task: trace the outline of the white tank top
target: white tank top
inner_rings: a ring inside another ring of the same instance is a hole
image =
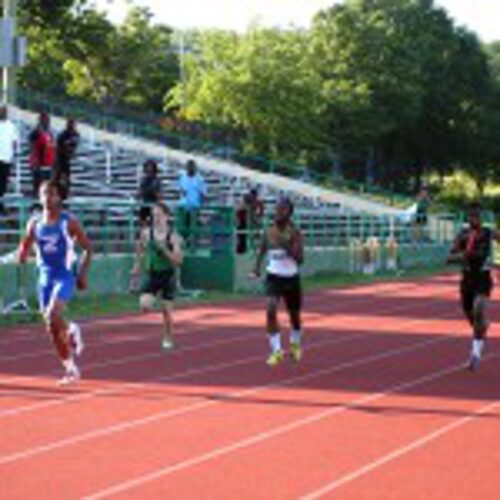
[[[283,248],[275,248],[273,249],[269,249],[267,254],[268,260],[266,271],[271,274],[283,277],[291,277],[297,275],[299,271],[299,267],[295,259],[288,254]]]

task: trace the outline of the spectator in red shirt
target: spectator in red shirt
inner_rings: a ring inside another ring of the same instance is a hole
[[[53,173],[53,168],[55,160],[55,142],[53,133],[50,130],[50,119],[48,113],[42,112],[39,116],[39,122],[35,129],[31,132],[29,137],[30,147],[30,166],[32,170],[33,188],[33,197],[37,198],[39,187],[42,182],[51,178]]]
[[[254,247],[257,242],[258,232],[261,228],[262,221],[264,213],[264,204],[259,198],[258,191],[256,188],[252,188],[249,192],[244,195],[242,203],[238,207],[236,211],[237,227],[238,231],[237,244],[237,253],[246,253],[247,249],[248,237],[250,236]]]

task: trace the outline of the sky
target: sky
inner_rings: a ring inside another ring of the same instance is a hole
[[[178,29],[195,28],[215,28],[231,29],[243,32],[251,22],[256,21],[265,26],[308,26],[314,14],[319,10],[338,2],[340,0],[132,0],[135,5],[146,6],[152,11],[155,21]],[[483,41],[488,42],[500,39],[500,0],[435,0],[436,4],[445,8],[458,25],[465,26],[472,31],[476,32]],[[110,19],[115,22],[121,22],[127,10],[126,6],[131,0],[93,0],[98,8],[107,12]]]

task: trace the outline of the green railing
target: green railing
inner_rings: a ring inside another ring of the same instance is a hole
[[[238,144],[228,138],[212,140],[210,131],[205,128],[201,128],[191,134],[173,132],[162,126],[165,116],[152,113],[142,115],[138,113],[119,111],[115,109],[106,110],[77,99],[50,96],[30,90],[19,90],[17,97],[18,107],[35,111],[43,110],[52,115],[64,117],[69,116],[99,129],[115,133],[130,135],[160,143],[175,149],[233,160],[246,167],[268,173],[274,173],[322,187],[356,195],[375,201],[401,206],[408,206],[413,201],[410,197],[370,184],[363,184],[338,177],[334,177],[330,174],[317,172],[303,165],[281,160],[273,160],[260,156],[243,153]]]
[[[384,242],[393,237],[400,243],[415,242],[415,229],[412,223],[395,216],[374,216],[349,212],[345,213],[330,211],[298,211],[293,218],[304,234],[306,247],[344,247],[356,242],[364,242],[372,236]],[[254,252],[260,241],[263,229],[271,222],[272,214],[266,214],[262,220],[247,223],[244,230],[238,226],[234,207],[206,207],[192,215],[179,208],[174,211],[174,221],[176,228],[185,240],[186,253],[195,255],[219,253]],[[138,213],[140,205],[134,202],[122,200],[101,200],[77,198],[70,200],[67,207],[80,221],[91,238],[96,252],[103,254],[128,254],[133,252],[139,233]],[[0,256],[8,253],[16,247],[30,217],[33,203],[28,200],[20,199],[7,202],[8,215],[0,218]],[[450,242],[462,221],[461,216],[443,214],[430,218],[429,224],[419,239],[424,242]]]

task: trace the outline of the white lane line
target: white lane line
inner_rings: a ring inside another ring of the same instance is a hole
[[[149,416],[123,422],[68,438],[0,457],[0,465],[14,462],[47,452],[78,443],[128,430],[162,420],[189,413],[223,403],[225,399],[220,400],[203,401],[172,410],[156,413]],[[224,398],[239,397],[257,393],[272,388],[287,386],[292,383],[301,382],[320,376],[334,373],[396,356],[450,340],[446,337],[428,339],[418,343],[411,343],[411,345],[390,350],[331,367],[321,369],[299,376],[290,378],[281,382],[275,382],[253,387],[245,390],[226,393]]]
[[[144,317],[139,313],[132,315],[114,316],[111,318],[88,318],[81,320],[76,320],[86,329],[101,325],[104,327],[109,323],[115,324],[121,320],[126,325],[128,316],[134,319],[133,326],[138,327],[144,324],[149,327],[153,327],[152,323],[144,320],[140,321]],[[354,305],[354,309],[365,302],[372,303],[372,299],[367,299],[363,295],[358,296],[345,295],[341,293],[341,289],[333,289],[335,293],[336,299],[341,299],[333,304],[336,309],[332,309],[332,304],[325,305],[323,309],[330,314],[345,313],[345,301],[347,305]],[[30,331],[23,329],[21,339],[15,331],[5,333],[7,338],[0,337],[0,345],[7,344],[11,345],[14,342],[19,340],[32,342],[34,337],[39,337],[39,330],[43,330],[43,324],[30,326]],[[420,289],[423,283],[415,282],[407,282],[400,284],[393,282],[397,286],[392,286],[388,289],[377,293],[377,297],[385,297],[390,298],[394,296],[394,292],[400,290]],[[321,305],[325,304],[325,298],[331,298],[331,295],[327,295],[323,292],[312,292],[307,295],[307,304],[309,308],[314,307],[315,302]],[[265,297],[262,296],[259,301],[247,300],[242,303],[260,308],[252,311],[261,314],[260,306]],[[448,287],[438,293],[431,296],[438,296],[449,292]],[[366,290],[366,292],[373,293],[382,287],[377,287],[372,290]],[[391,283],[386,281],[383,288],[389,287]],[[195,322],[199,320],[195,316],[191,321]],[[236,302],[235,306],[241,304],[241,302]],[[208,327],[214,325],[204,325]],[[190,333],[190,329],[185,333]],[[119,324],[117,331],[121,326]],[[428,286],[432,286],[431,282]],[[179,310],[184,312],[187,310]]]
[[[118,345],[124,345],[130,343],[143,343],[157,341],[157,345],[159,345],[160,336],[158,331],[148,332],[141,334],[134,334],[133,336],[127,335],[125,339],[121,338],[107,338],[96,343],[92,341],[96,338],[92,336],[86,336],[84,330],[84,338],[89,341],[86,344],[86,349],[91,350],[100,350],[104,347]],[[33,351],[17,355],[8,355],[0,358],[0,362],[16,362],[44,355],[54,354],[54,349],[42,349],[44,350]],[[178,329],[175,336],[180,336],[184,339],[192,334],[197,334],[204,331],[213,330],[213,325],[204,325],[202,326],[182,327]],[[5,368],[0,365],[0,370]],[[47,335],[47,341],[50,341]]]
[[[54,406],[68,402],[80,401],[91,398],[95,396],[109,395],[131,389],[140,389],[152,383],[165,382],[176,380],[179,374],[167,376],[158,377],[142,382],[138,382],[122,384],[117,387],[94,390],[87,393],[65,396],[59,399],[15,407],[0,411],[0,418],[13,416],[18,414]],[[410,310],[414,313],[420,308],[418,307],[409,308],[407,305],[388,308],[379,312],[391,313]],[[160,353],[151,353],[145,355],[134,357],[133,360],[137,360],[150,359],[164,356]],[[97,367],[106,367],[131,361],[130,359],[123,361],[120,359],[98,364]],[[404,320],[399,323],[406,324],[419,324],[428,320]],[[343,325],[360,320],[353,318],[336,322],[337,325],[341,324]],[[180,377],[193,375],[193,370],[189,370],[180,373]],[[446,315],[436,319],[446,319],[455,318],[455,315]],[[256,356],[243,360],[244,363],[253,361],[258,358]],[[371,332],[366,334],[358,334],[362,337],[372,336]],[[226,362],[218,366],[225,368],[229,367]],[[196,373],[205,373],[205,367],[203,367]],[[27,377],[18,377],[23,381],[30,379]],[[96,368],[96,364],[87,366],[87,368]],[[212,346],[216,343],[212,341],[206,345]],[[228,344],[232,344],[232,339],[227,339]],[[229,364],[234,365],[241,363],[241,361]],[[212,367],[208,367],[207,371],[212,371]],[[222,344],[227,341],[224,340],[219,343]],[[442,308],[437,308],[437,312]],[[195,350],[196,346],[191,348]],[[358,338],[350,336],[354,339]]]
[[[177,463],[117,484],[84,497],[87,500],[96,500],[119,494],[147,483],[210,461],[287,433],[356,407],[375,401],[393,393],[408,389],[430,382],[459,370],[463,370],[463,364],[451,366],[405,383],[393,385],[380,392],[359,398],[350,403],[330,409],[293,421],[288,424],[276,427],[272,429],[232,443],[226,446],[215,448],[208,452]]]
[[[338,489],[343,486],[401,457],[426,445],[444,435],[472,421],[483,414],[493,410],[500,405],[499,400],[487,404],[477,409],[469,415],[456,419],[413,441],[405,446],[399,448],[381,457],[350,473],[345,475],[302,497],[301,500],[315,500]]]
[[[148,332],[147,334],[139,335],[135,334],[136,338],[123,340],[118,339],[106,340],[99,344],[93,344],[94,336],[88,336],[90,342],[87,346],[88,349],[99,348],[104,345],[112,345],[120,343],[148,341],[158,337],[158,332]],[[18,361],[47,354],[54,353],[53,349],[43,349],[45,350],[32,352],[14,356],[10,355],[4,357],[0,356],[0,362],[5,362]],[[213,325],[206,324],[202,326],[178,327],[177,335],[189,336],[192,333],[198,333],[207,329],[214,329]],[[321,313],[336,314],[346,314],[346,309],[345,305],[336,302],[333,309],[331,305],[324,305],[323,310],[312,312],[315,314]],[[350,297],[341,297],[347,301],[347,306],[352,306],[355,313],[357,308],[365,303],[372,303],[372,299],[368,299],[361,297],[362,300],[355,301]],[[32,342],[34,337],[41,337],[44,335],[43,328],[43,324],[39,325],[40,332],[33,330],[30,335],[26,335],[26,340]],[[92,328],[95,324],[99,324],[100,319],[86,321],[81,323],[85,331]],[[418,288],[418,285],[413,283],[400,288],[407,289]],[[9,345],[13,343],[12,337],[4,342],[0,339],[0,345],[4,343]],[[308,296],[308,308],[314,305],[315,300],[311,301]],[[316,297],[321,306],[324,302],[324,297]],[[261,316],[262,312],[259,310],[253,312]],[[149,327],[154,327],[150,322],[145,324]],[[437,296],[442,295],[442,291],[438,294],[432,295]],[[307,316],[308,312],[304,311],[304,316]],[[347,307],[347,314],[351,308]],[[139,324],[134,324],[134,327],[139,326]],[[122,320],[126,323],[126,317]],[[197,322],[195,318],[192,322]]]

